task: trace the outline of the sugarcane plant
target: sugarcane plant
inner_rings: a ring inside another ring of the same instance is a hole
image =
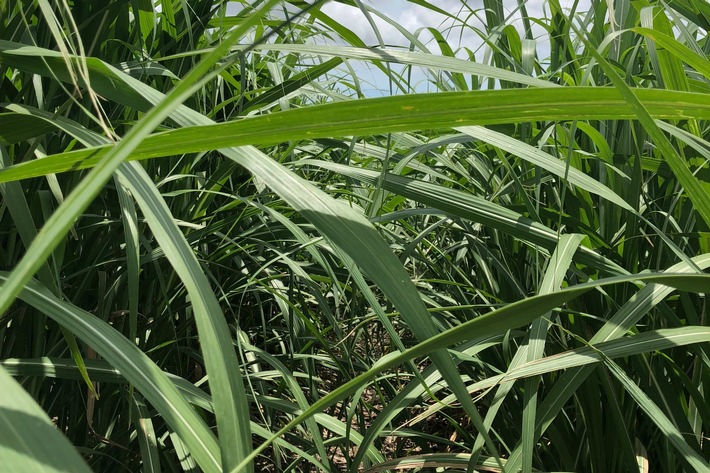
[[[8,471],[382,472],[387,471],[709,471],[707,384],[710,380],[707,294],[710,290],[710,7],[704,0],[454,1],[401,0],[434,22],[413,32],[380,3],[357,0],[127,1],[3,0],[0,7],[0,460]],[[363,19],[374,33],[366,38],[342,14]]]

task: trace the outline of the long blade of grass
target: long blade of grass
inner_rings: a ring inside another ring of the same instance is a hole
[[[119,177],[130,189],[162,249],[186,287],[193,307],[202,351],[207,369],[215,407],[222,450],[234,450],[229,454],[223,455],[223,465],[231,464],[251,449],[251,433],[249,427],[249,410],[239,363],[234,350],[229,329],[218,301],[195,255],[174,221],[167,206],[144,169],[136,163],[126,163],[120,168]]]
[[[567,351],[525,363],[503,374],[491,377],[485,380],[471,384],[468,389],[472,392],[476,392],[488,389],[498,383],[533,377],[548,373],[602,362],[606,359],[622,358],[687,345],[705,343],[710,335],[708,327],[689,326],[671,329],[661,329],[599,343]]]
[[[37,233],[35,221],[21,186],[16,183],[7,183],[0,185],[0,193],[7,208],[14,221],[23,243],[26,247],[30,246]],[[83,379],[87,386],[98,399],[98,394],[84,366],[84,359],[73,334],[62,327],[62,333],[73,358],[83,375]],[[49,260],[39,267],[37,274],[39,280],[57,296],[61,293],[57,279],[53,274],[52,266]],[[9,158],[6,150],[3,146],[0,150],[0,163],[3,167],[9,165]],[[47,321],[40,317],[36,322],[37,327],[43,327]],[[38,336],[42,333],[42,329],[38,329]],[[55,268],[57,264],[55,260],[54,264]],[[40,348],[38,343],[36,349]]]
[[[132,343],[104,321],[68,303],[59,300],[36,282],[30,279],[19,295],[26,302],[71,331],[91,346],[141,392],[161,414],[170,426],[190,448],[191,455],[195,458],[205,471],[220,471],[220,459],[219,447],[215,438],[203,420],[186,401],[164,374],[162,370]],[[4,283],[7,279],[6,273],[0,273],[0,281]]]
[[[403,51],[395,49],[382,49],[360,48],[341,46],[322,46],[306,43],[308,44],[271,44],[259,45],[255,49],[298,53],[322,56],[334,56],[343,58],[367,61],[377,61],[397,63],[429,68],[438,71],[442,70],[459,73],[464,73],[484,77],[497,79],[531,86],[548,88],[559,87],[558,84],[488,65],[447,56],[442,56],[417,52]]]
[[[125,159],[137,160],[244,145],[272,144],[295,139],[311,139],[341,135],[366,134],[408,131],[424,128],[440,128],[460,126],[511,123],[540,120],[563,120],[632,119],[636,117],[635,109],[614,89],[575,87],[559,89],[525,89],[407,95],[328,104],[279,112],[263,116],[217,124],[182,128],[143,138]],[[705,94],[659,90],[640,89],[635,92],[643,103],[648,117],[682,119],[687,118],[710,119],[710,98]],[[58,154],[39,160],[12,166],[0,171],[0,182],[93,167],[114,147],[105,146]]]
[[[590,344],[597,344],[617,339],[624,336],[644,315],[673,292],[673,288],[661,285],[649,284],[631,297],[590,340]],[[566,402],[593,371],[594,367],[585,367],[568,371],[554,384],[550,392],[540,406],[536,430],[536,439],[545,432],[554,418]],[[682,262],[668,268],[668,272],[693,274],[697,272],[697,268],[706,269],[710,266],[710,253],[693,258],[693,266]],[[522,460],[522,450],[520,445],[512,453],[509,459],[511,465],[515,468],[520,468]]]
[[[539,290],[540,294],[550,293],[558,290],[564,279],[572,261],[573,256],[583,239],[583,235],[562,235],[557,248],[551,257]],[[523,451],[523,472],[528,473],[532,471],[533,453],[535,442],[534,432],[538,399],[537,394],[539,379],[526,379],[524,390],[523,422],[521,432]],[[532,323],[529,331],[526,358],[529,363],[543,357],[549,322],[548,318],[551,314],[547,313]]]
[[[608,359],[623,358],[688,345],[705,343],[710,335],[707,327],[690,326],[671,329],[661,329],[570,350],[519,365],[502,374],[491,376],[483,380],[472,383],[468,387],[469,393],[485,392],[495,387],[519,380],[525,380],[558,371],[568,370],[564,375],[588,374],[587,370],[593,370],[595,365]],[[416,417],[411,423],[415,423],[432,415],[455,400],[452,395],[442,399],[440,404],[433,405]],[[509,459],[510,466],[514,469],[519,469],[522,458],[522,442]],[[536,423],[536,436],[540,435],[540,422]]]
[[[108,179],[149,134],[187,98],[199,88],[206,75],[217,61],[223,57],[233,42],[239,38],[267,12],[277,1],[273,0],[266,3],[252,16],[232,32],[228,38],[198,64],[165,98],[143,117],[139,124],[133,127],[113,150],[78,185],[42,228],[22,260],[4,282],[0,291],[0,313],[4,312],[43,263],[71,226],[76,218],[99,192]],[[251,438],[249,424],[243,420],[249,414],[241,378],[237,375],[239,365],[231,345],[230,334],[214,324],[220,313],[219,306],[193,254],[188,247],[189,255],[193,255],[192,266],[180,257],[187,254],[176,249],[171,252],[184,267],[184,274],[189,274],[194,293],[203,296],[193,301],[200,315],[197,319],[204,331],[203,336],[211,338],[218,343],[216,347],[205,350],[205,363],[213,381],[216,394],[215,402],[220,433],[231,448],[222,448],[222,466],[228,469],[242,461],[251,450]],[[201,455],[197,459],[205,469],[213,469],[206,455]],[[161,230],[167,229],[167,222],[162,222]],[[251,470],[250,465],[244,465],[247,471]],[[202,281],[198,280],[198,275],[202,275]]]
[[[64,379],[81,380],[81,376],[75,363],[70,360],[44,357],[39,359],[7,359],[0,361],[0,366],[13,376],[44,376]],[[164,373],[178,391],[190,403],[195,407],[203,409],[208,412],[214,412],[214,406],[210,395],[185,379],[168,373]],[[87,368],[93,379],[100,382],[115,383],[124,383],[128,380],[119,371],[104,360],[87,360]],[[255,400],[267,406],[278,409],[283,412],[291,415],[298,414],[302,412],[298,405],[281,399],[258,396]],[[347,429],[344,423],[330,416],[323,414],[314,415],[314,420],[322,427],[342,435]],[[310,455],[284,439],[276,439],[275,443],[280,447],[288,449],[300,457],[308,460],[315,466],[327,472],[327,467]],[[268,439],[273,436],[273,432],[252,421],[252,430],[255,435],[263,439]],[[373,446],[362,450],[363,455],[367,455],[373,461],[382,461],[382,456]],[[362,444],[362,437],[356,432],[351,431],[350,435],[358,445]]]
[[[661,431],[669,440],[672,445],[680,452],[684,460],[697,472],[705,472],[710,470],[710,463],[686,442],[682,434],[666,415],[658,406],[621,368],[617,363],[607,359],[604,362],[605,364],[624,388],[635,400],[640,408],[651,418]]]
[[[55,427],[42,409],[17,382],[8,375],[4,368],[0,367],[0,382],[3,392],[0,398],[0,423],[3,427],[0,431],[0,460],[7,471],[77,472],[86,473],[92,471],[64,435]]]
[[[244,148],[240,150],[224,149],[223,153],[249,169],[316,225],[319,230],[350,254],[400,310],[417,339],[426,339],[436,334],[436,330],[425,309],[414,286],[408,280],[408,274],[373,227],[359,214],[340,202],[333,201],[325,194],[311,186],[273,161],[263,158],[259,152],[252,148]],[[438,365],[451,388],[462,395],[465,409],[475,421],[478,415],[470,399],[465,399],[465,388],[448,354],[443,351],[432,355],[434,362]],[[351,239],[352,233],[359,234],[359,239]],[[197,119],[198,123],[208,121],[202,117]],[[491,447],[494,452],[496,447],[489,441]],[[243,468],[246,464],[242,463],[239,468]]]
[[[653,41],[680,60],[684,62],[702,74],[705,78],[710,79],[710,62],[707,58],[700,55],[674,38],[655,29],[640,27],[636,27],[631,30],[642,35]]]
[[[558,236],[557,232],[514,211],[469,193],[423,181],[396,175],[388,174],[382,182],[383,189],[454,215],[498,229],[523,240],[553,251],[558,243]],[[367,183],[374,184],[378,182],[379,173],[369,170],[325,161],[303,160],[298,164],[305,165],[312,165],[331,170]],[[574,260],[591,266],[610,274],[624,274],[628,273],[616,264],[584,246],[580,246]]]
[[[583,34],[576,30],[577,35],[609,78],[618,92],[627,102],[635,117],[642,125],[652,139],[660,154],[668,164],[692,202],[696,211],[704,221],[706,225],[710,226],[710,195],[697,178],[690,170],[675,148],[655,122],[653,118],[653,113],[641,95],[629,87],[597,49],[586,40]]]
[[[117,170],[119,198],[126,200],[127,196],[122,196],[122,185],[127,188],[138,202],[161,248],[185,284],[195,312],[195,317],[202,342],[202,349],[207,366],[217,366],[221,363],[227,363],[227,368],[221,376],[213,376],[211,384],[215,392],[215,403],[218,415],[224,419],[235,418],[239,413],[248,411],[242,380],[239,374],[239,364],[233,351],[229,330],[218,302],[213,293],[210,285],[189,245],[173,220],[169,210],[151,180],[140,166],[136,167],[128,163],[123,165]],[[87,145],[105,142],[103,138],[66,119],[54,119],[55,125]],[[25,106],[22,111],[45,120],[53,119],[48,113]],[[138,263],[130,260],[138,257],[136,249],[127,244],[129,270]],[[229,421],[229,425],[242,429],[250,425],[244,417],[235,421]],[[239,408],[237,412],[223,412],[220,406],[233,406]],[[225,440],[230,437],[225,432],[223,442],[231,448],[235,440]],[[133,314],[130,307],[130,333],[134,332],[133,326],[134,322]],[[127,238],[133,239],[137,237],[134,229],[127,232]],[[218,387],[225,382],[234,384],[225,388]],[[137,287],[133,285],[128,289],[133,293],[137,292]],[[129,216],[124,222],[129,225],[134,217]],[[241,432],[242,438],[250,438],[249,433]],[[133,281],[137,284],[137,276]],[[134,267],[134,273],[139,268]],[[191,443],[186,440],[188,447]]]
[[[579,170],[533,146],[526,144],[507,135],[478,126],[476,127],[456,127],[458,131],[495,146],[523,159],[559,177],[568,183],[579,187],[603,198],[627,210],[633,211],[632,207],[617,194],[602,183]]]
[[[160,455],[157,446],[157,438],[149,410],[142,398],[134,393],[133,400],[135,409],[132,410],[133,418],[133,422],[135,426],[141,453],[141,458],[144,472],[149,473],[157,473],[161,471],[160,460]]]
[[[254,457],[269,446],[272,441],[284,434],[309,417],[335,403],[354,391],[363,383],[385,370],[396,366],[419,356],[430,354],[434,350],[443,348],[474,337],[482,337],[500,334],[534,320],[543,314],[574,298],[591,290],[608,285],[634,281],[638,282],[655,283],[681,288],[690,291],[705,292],[710,285],[710,275],[662,274],[664,275],[640,275],[613,277],[564,289],[550,294],[538,295],[506,306],[441,333],[401,353],[392,353],[383,357],[368,371],[359,375],[348,382],[336,388],[327,395],[312,404],[308,410],[290,422],[254,451],[251,456]],[[455,392],[456,397],[461,399],[461,395]],[[238,467],[234,472],[240,471]]]

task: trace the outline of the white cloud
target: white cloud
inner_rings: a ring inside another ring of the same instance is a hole
[[[463,48],[474,51],[477,61],[482,61],[487,47],[481,38],[485,28],[481,20],[486,20],[482,0],[427,0],[433,5],[453,15],[454,19],[445,16],[404,0],[363,0],[364,5],[373,9],[370,15],[386,47],[398,47],[409,48],[411,43],[405,34],[396,27],[381,18],[375,11],[390,19],[410,34],[415,36],[428,49],[433,53],[440,53],[437,43],[425,28],[432,27],[441,32],[453,50],[458,51],[457,56],[461,58],[469,58]],[[358,8],[330,1],[323,8],[323,12],[351,30],[368,46],[379,46],[377,35],[364,13]],[[509,16],[505,21],[517,29],[522,37],[524,33],[517,0],[504,0],[504,12]],[[541,27],[533,25],[533,36],[537,41],[538,58],[543,59],[549,57],[550,45],[546,32]],[[530,17],[547,17],[550,10],[546,0],[528,0],[526,4],[527,12]],[[365,69],[377,89],[388,89],[384,75],[376,71],[371,73]],[[591,0],[580,0],[578,6],[577,12],[587,11]],[[563,9],[570,9],[575,0],[559,0]],[[426,78],[422,71],[417,73],[416,80],[422,81]],[[467,25],[461,26],[465,20]]]
[[[330,16],[357,35],[366,45],[373,45],[377,43],[376,36],[372,27],[360,9],[338,3],[330,2],[321,9],[324,13]],[[383,26],[380,21],[377,25],[380,30]]]
[[[371,0],[363,3],[367,6],[382,13],[413,34],[425,27],[433,27],[441,30],[460,22],[474,10],[481,19],[485,17],[482,0],[429,0],[429,3],[461,19],[456,21],[405,0]],[[352,30],[369,46],[378,46],[377,36],[361,9],[330,1],[323,7],[323,11]],[[389,45],[409,46],[409,42],[402,33],[374,13],[371,15],[385,43]],[[530,17],[543,17],[550,14],[545,0],[530,0],[524,4]],[[517,26],[521,25],[517,0],[504,0],[504,10],[508,15],[513,14],[507,21]],[[590,0],[580,0],[577,11],[584,11],[589,8]],[[559,0],[564,9],[571,8],[575,0]],[[483,24],[472,16],[469,21],[472,26],[483,29]],[[453,30],[449,36],[455,39],[459,35]],[[476,35],[468,29],[471,37]],[[538,35],[543,32],[538,29]]]

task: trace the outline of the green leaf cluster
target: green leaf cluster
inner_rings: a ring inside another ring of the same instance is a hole
[[[441,27],[411,31],[367,2],[343,0],[331,2],[363,16],[379,42],[369,45],[322,1],[7,1],[0,3],[0,428],[0,463],[12,471],[430,471],[708,471],[708,427],[710,248],[710,12],[703,0],[592,0],[588,11],[549,0],[536,18],[530,4],[483,0],[483,9],[463,0],[455,13],[423,0],[407,2],[445,20]],[[371,68],[390,90],[376,98],[361,65]],[[386,45],[379,27],[397,30],[408,46]]]

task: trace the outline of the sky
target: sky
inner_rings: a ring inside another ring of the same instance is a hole
[[[479,36],[470,28],[452,28],[453,20],[405,0],[362,0],[363,4],[372,8],[399,24],[425,44],[431,52],[439,53],[439,49],[425,28],[432,27],[440,31],[446,31],[445,35],[452,48],[459,51],[457,57],[467,58],[466,53],[459,46],[464,46],[476,52],[476,60],[482,61],[485,49]],[[353,31],[369,46],[376,46],[380,43],[374,30],[366,17],[360,9],[334,2],[329,2],[323,8],[324,12]],[[429,0],[430,3],[459,18],[469,17],[469,23],[480,28],[482,24],[476,17],[484,18],[482,0]],[[410,42],[401,31],[372,12],[371,16],[378,29],[385,47],[392,46],[408,47]],[[367,95],[386,95],[389,88],[385,76],[371,66],[353,63],[357,70],[370,83],[366,91]],[[528,0],[526,6],[529,17],[542,17],[549,16],[549,9],[545,0]],[[522,33],[523,29],[522,22],[516,12],[518,0],[504,0],[504,10],[510,17],[506,23],[512,24]],[[533,36],[538,40],[537,49],[539,58],[545,58],[549,53],[549,46],[542,29],[533,29]],[[426,89],[426,77],[423,71],[418,71],[416,78],[419,85],[416,90]],[[589,0],[580,0],[578,10],[587,11],[589,4]],[[572,7],[573,0],[560,0],[562,8]]]
[[[465,48],[473,52],[478,63],[483,61],[488,49],[474,29],[483,29],[483,0],[427,0],[430,4],[450,13],[457,21],[406,0],[358,0],[371,11],[370,15],[380,35],[385,48],[409,48],[411,43],[404,33],[384,19],[390,19],[415,37],[433,54],[440,54],[438,46],[426,29],[430,27],[440,31],[460,59],[469,59]],[[380,47],[380,41],[374,29],[361,9],[329,0],[322,8],[323,12],[355,33],[367,46]],[[362,90],[366,96],[390,95],[390,88],[386,75],[369,63],[350,60],[349,64],[360,79]],[[543,61],[549,57],[550,45],[544,30],[533,23],[532,31],[538,59]],[[524,31],[518,8],[518,0],[503,0],[506,23],[516,26],[522,38]],[[525,4],[529,18],[549,18],[548,0],[526,0]],[[413,68],[411,81],[418,93],[434,90],[425,71]],[[586,12],[589,8],[591,0],[578,0],[577,12]],[[563,9],[570,9],[576,0],[558,0]],[[468,25],[464,29],[459,25],[464,18]],[[239,6],[235,3],[230,4],[237,14]],[[393,70],[402,70],[404,66],[392,65]],[[314,38],[320,45],[324,44],[323,38]]]
[[[452,21],[444,16],[404,0],[362,0],[363,4],[380,12],[405,27],[412,33],[424,27],[433,27],[450,26]],[[357,8],[335,2],[329,2],[321,9],[334,18],[342,22],[355,32],[368,44],[378,44],[377,38],[371,26],[361,11]],[[461,18],[473,12],[482,17],[483,13],[483,0],[428,0],[430,4]],[[393,44],[404,45],[408,44],[401,33],[395,28],[373,14],[373,17],[386,44]],[[530,17],[542,17],[547,15],[549,9],[545,0],[528,0],[525,5]],[[522,29],[522,23],[516,13],[518,0],[504,0],[504,9],[507,14],[513,14],[509,21]],[[578,11],[586,11],[589,6],[590,0],[579,0]],[[570,8],[574,0],[559,0],[563,8]],[[480,22],[473,21],[473,25],[480,25]],[[458,32],[452,32],[452,36],[458,36]]]

